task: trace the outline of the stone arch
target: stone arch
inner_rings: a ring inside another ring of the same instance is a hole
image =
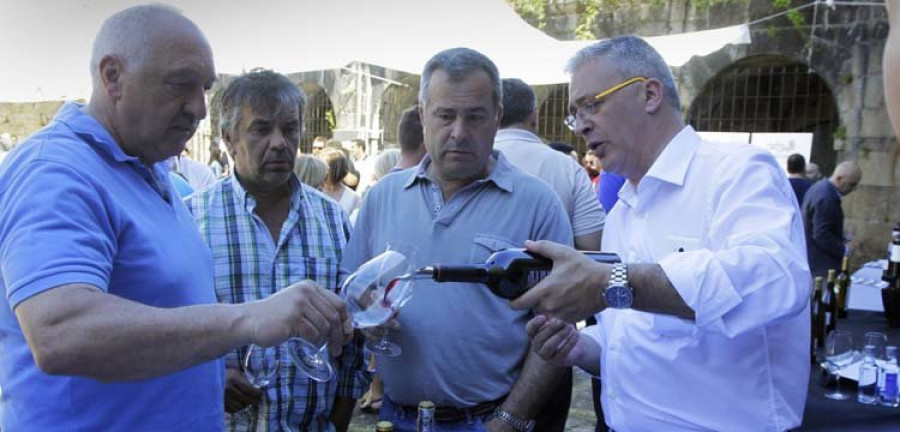
[[[808,132],[814,134],[810,160],[818,164],[823,173],[830,173],[835,164],[834,139],[839,122],[837,101],[828,83],[805,63],[787,56],[766,54],[745,57],[725,67],[704,83],[691,103],[686,116],[687,121],[698,131],[737,132]]]
[[[316,136],[323,136],[327,138],[331,138],[335,127],[335,117],[334,108],[331,99],[325,89],[317,83],[306,81],[299,84],[306,95],[307,100],[304,115],[303,124],[303,133],[301,137],[300,150],[303,153],[312,153],[312,142]]]

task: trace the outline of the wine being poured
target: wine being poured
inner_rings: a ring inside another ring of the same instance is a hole
[[[467,282],[484,284],[497,296],[505,299],[514,300],[536,285],[552,271],[553,264],[551,260],[522,248],[508,248],[493,253],[484,264],[445,265],[437,264],[400,275],[389,282],[384,293],[384,302],[388,302],[392,288],[398,283],[418,279],[431,279],[437,282]],[[600,252],[583,252],[584,255],[596,262],[612,264],[621,262],[617,254]]]

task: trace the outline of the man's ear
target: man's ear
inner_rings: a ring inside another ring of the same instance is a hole
[[[658,79],[650,78],[643,83],[645,88],[645,113],[652,114],[658,111],[662,103],[665,96],[665,90],[663,84]]]
[[[122,74],[123,70],[121,62],[115,57],[111,55],[107,55],[102,58],[98,65],[101,84],[112,101],[118,101],[122,96]]]
[[[226,150],[229,155],[234,159],[236,151],[235,152],[235,147],[232,142],[232,138],[229,131],[223,129],[221,132],[222,140],[225,144]]]

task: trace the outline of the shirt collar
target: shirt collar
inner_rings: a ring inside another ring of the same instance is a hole
[[[685,126],[666,146],[646,174],[644,178],[653,178],[680,186],[684,184],[685,177],[691,162],[701,141],[701,137],[697,134],[691,126]]]
[[[75,102],[68,102],[61,109],[54,119],[54,120],[66,125],[78,135],[96,149],[108,155],[118,162],[132,162],[141,164],[140,160],[136,157],[127,155],[103,125],[96,119],[85,111],[85,105]]]
[[[247,212],[251,213],[255,207],[256,201],[255,197],[248,193],[237,176],[236,172],[229,177],[227,181],[231,182],[234,195],[237,200]],[[293,209],[299,205],[300,201],[304,196],[301,183],[294,173],[292,173],[289,181],[292,187],[291,194],[291,208]]]
[[[512,192],[514,183],[512,174],[515,169],[502,153],[497,150],[492,150],[492,156],[496,161],[492,170],[487,178],[478,180],[473,183],[484,182],[492,182],[499,188],[508,192]],[[428,175],[427,168],[431,161],[431,156],[427,152],[426,154],[415,169],[410,169],[410,173],[409,177],[404,184],[404,188],[409,188],[418,181],[434,181]]]
[[[502,129],[498,131],[495,137],[495,143],[505,141],[522,140],[542,142],[539,136],[527,130],[516,128],[508,128],[506,129]]]

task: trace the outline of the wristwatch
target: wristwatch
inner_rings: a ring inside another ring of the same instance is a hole
[[[504,410],[498,406],[493,412],[493,416],[501,420],[514,429],[520,432],[532,432],[535,425],[535,420],[522,419]]]
[[[627,266],[621,263],[613,264],[609,282],[603,292],[604,299],[606,303],[607,307],[617,309],[626,309],[632,306],[634,298],[634,294],[632,289],[628,283],[627,274]]]

